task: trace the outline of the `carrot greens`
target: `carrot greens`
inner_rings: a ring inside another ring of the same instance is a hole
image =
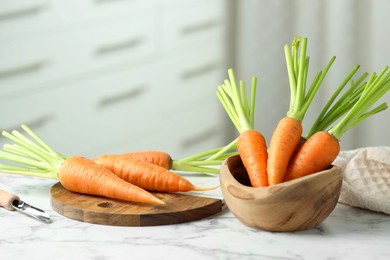
[[[369,110],[378,100],[390,90],[390,72],[387,72],[389,66],[385,66],[382,70],[378,75],[375,72],[371,74],[367,82],[362,90],[360,97],[344,117],[334,126],[328,131],[329,133],[339,140],[344,133],[349,130],[353,127],[367,118],[383,110],[387,109],[387,104],[384,102],[374,108]]]
[[[359,77],[357,81],[352,80],[353,75],[356,73],[360,66],[356,65],[348,74],[341,83],[325,105],[324,107],[309,131],[308,132],[305,137],[307,139],[311,136],[316,132],[323,130],[327,130],[327,128],[350,109],[357,101],[366,84],[364,80],[368,75],[368,73],[364,73]],[[349,89],[340,97],[336,103],[334,103],[339,95],[344,89],[348,82],[350,83]]]
[[[290,46],[286,44],[284,48],[289,79],[290,85],[290,107],[287,116],[302,122],[303,119],[311,103],[331,66],[336,58],[332,57],[323,71],[317,72],[308,90],[306,90],[306,86],[309,66],[309,56],[306,55],[307,42],[307,38],[295,37],[291,45],[291,52],[290,50]]]
[[[4,146],[4,151],[0,151],[0,158],[18,164],[24,165],[24,166],[0,164],[0,170],[5,173],[18,174],[41,177],[46,178],[57,179],[59,170],[62,164],[67,158],[67,157],[57,152],[48,145],[26,125],[21,125],[22,129],[28,134],[29,138],[15,130],[10,133],[3,131],[2,135],[15,143],[14,145],[6,144]]]

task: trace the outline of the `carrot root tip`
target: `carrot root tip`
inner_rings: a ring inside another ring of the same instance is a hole
[[[220,185],[216,185],[218,186],[206,187],[200,187],[194,186],[193,189],[195,191],[203,191],[212,190],[216,189],[220,187]]]

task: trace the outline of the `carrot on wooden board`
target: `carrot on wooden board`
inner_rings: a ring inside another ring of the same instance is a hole
[[[162,205],[166,203],[147,191],[123,180],[107,169],[85,158],[76,156],[67,157],[54,150],[29,128],[25,124],[21,127],[32,137],[33,141],[17,131],[10,133],[3,131],[2,135],[16,143],[12,145],[7,144],[3,146],[5,151],[0,151],[0,158],[18,164],[0,164],[0,171],[5,173],[18,174],[48,178],[58,179],[65,188],[71,191],[85,194],[102,196],[106,197],[134,202],[156,204]]]
[[[302,121],[318,89],[336,57],[331,58],[324,71],[317,72],[310,87],[306,92],[306,86],[309,64],[309,58],[306,54],[307,38],[296,37],[293,41],[291,47],[285,44],[285,53],[290,85],[290,108],[286,116],[279,121],[271,137],[268,154],[267,169],[269,186],[283,182],[286,171],[289,161],[301,139],[302,133]]]
[[[369,110],[378,100],[390,90],[390,72],[387,72],[388,68],[387,66],[378,74],[372,73],[367,81],[364,85],[364,89],[358,99],[343,118],[327,131],[318,131],[309,137],[309,138],[302,146],[290,161],[284,180],[287,181],[308,175],[325,169],[330,166],[332,162],[336,159],[340,151],[340,146],[339,141],[343,134],[367,118],[371,116],[387,109],[387,104],[384,102],[374,108]]]
[[[190,172],[214,174],[218,174],[219,170],[218,168],[226,158],[237,154],[236,150],[237,142],[238,141],[234,140],[227,145],[198,153],[179,159],[174,159],[167,153],[163,151],[153,150],[140,151],[115,154],[104,154],[93,160],[94,162],[120,157],[126,160],[129,160],[129,164],[134,159],[154,164],[169,170],[184,172]]]
[[[237,86],[235,75],[233,70],[229,68],[228,72],[229,76],[229,80],[225,80],[223,85],[218,86],[217,95],[229,117],[239,132],[239,136],[237,140],[237,149],[241,159],[246,169],[252,186],[255,187],[263,187],[268,186],[267,171],[267,147],[265,138],[258,130],[254,129],[254,109],[257,79],[253,76],[252,81],[251,95],[250,102],[247,101],[245,83],[240,80],[240,87]]]
[[[217,187],[203,188],[195,186],[185,178],[165,168],[155,164],[140,160],[126,158],[119,156],[102,156],[97,159],[96,163],[105,167],[117,175],[118,177],[146,190],[150,191],[169,192],[177,192],[200,191],[214,189]]]
[[[96,159],[93,160],[97,163],[104,161],[104,162],[112,160],[118,157],[120,157],[125,160],[135,160],[144,161],[153,164],[157,165],[166,169],[171,169],[172,165],[172,160],[171,156],[167,153],[163,151],[152,150],[148,150],[146,151],[142,151],[132,152],[117,154],[105,154],[100,156]]]
[[[99,165],[85,158],[74,156],[66,159],[62,164],[59,170],[58,178],[61,184],[68,190],[84,194],[97,195],[112,198],[136,202],[160,204],[165,204],[165,203],[140,187],[136,185],[132,185],[118,177],[106,168]]]

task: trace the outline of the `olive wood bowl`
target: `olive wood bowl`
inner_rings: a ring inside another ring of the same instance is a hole
[[[331,213],[334,209],[339,199],[342,183],[342,178],[341,169],[335,165],[326,170],[293,180],[271,186],[258,188],[251,187],[247,173],[239,155],[235,155],[226,159],[221,166],[220,175],[220,181],[222,193],[227,206],[240,221],[251,228],[270,231],[290,232],[311,229],[323,222]]]

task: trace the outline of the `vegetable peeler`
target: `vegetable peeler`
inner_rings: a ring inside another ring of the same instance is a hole
[[[46,212],[41,209],[35,207],[23,201],[16,195],[5,191],[0,189],[0,206],[1,206],[8,210],[13,211],[15,210],[37,219],[45,223],[51,223],[51,221],[50,217]]]

